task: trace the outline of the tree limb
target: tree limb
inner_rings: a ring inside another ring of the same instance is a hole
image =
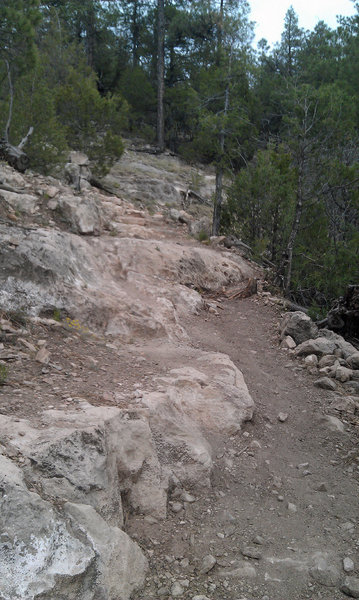
[[[28,131],[27,135],[22,139],[18,146],[18,149],[21,150],[27,143],[29,138],[32,134],[34,130],[35,129],[31,126]]]

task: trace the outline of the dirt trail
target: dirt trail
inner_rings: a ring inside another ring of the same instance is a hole
[[[331,403],[337,394],[313,387],[313,377],[287,352],[279,348],[278,331],[279,311],[256,296],[249,299],[224,302],[218,316],[205,309],[198,315],[179,319],[191,338],[172,342],[143,334],[143,329],[135,330],[131,341],[123,342],[114,336],[95,335],[75,319],[70,319],[61,324],[29,323],[25,341],[11,330],[3,330],[0,341],[10,361],[9,380],[0,390],[0,413],[15,419],[27,418],[43,429],[42,411],[47,409],[76,410],[81,398],[96,406],[115,406],[125,410],[137,410],[140,388],[150,391],[158,389],[158,378],[183,363],[190,364],[198,349],[226,353],[242,372],[256,406],[255,416],[239,434],[228,438],[208,432],[203,433],[212,444],[214,465],[211,488],[184,500],[176,507],[176,498],[172,496],[167,519],[163,523],[150,516],[127,514],[126,529],[130,536],[138,541],[151,563],[144,591],[134,595],[134,600],[173,600],[178,597],[184,600],[339,600],[345,598],[340,589],[345,574],[359,576],[358,486],[359,474],[358,425],[332,410]],[[109,253],[122,240],[169,240],[175,244],[174,258],[180,246],[204,248],[187,235],[187,226],[168,222],[159,214],[150,215],[118,202],[111,233],[104,234],[102,240]],[[326,415],[340,416],[344,427],[342,432],[330,428]],[[35,354],[45,344],[51,358],[49,365],[38,362]],[[175,292],[172,269],[167,277],[175,297]],[[131,285],[121,273],[120,281],[132,291]],[[202,262],[198,262],[195,274],[199,277]],[[218,273],[229,265],[222,261]],[[134,252],[136,262],[139,257],[137,245]],[[161,251],[156,242],[154,254]],[[345,573],[342,559],[347,559]],[[283,423],[277,418],[283,412]]]
[[[219,316],[205,313],[186,322],[194,346],[227,353],[242,372],[256,404],[256,415],[241,434],[227,439],[212,439],[216,457],[212,491],[179,514],[173,515],[163,525],[149,524],[139,532],[134,521],[132,530],[152,555],[152,570],[147,589],[139,598],[170,598],[176,596],[174,585],[182,585],[183,597],[189,599],[200,593],[211,599],[251,600],[344,599],[339,583],[344,577],[343,558],[351,558],[357,570],[359,563],[359,533],[357,529],[359,477],[358,452],[354,450],[358,431],[347,422],[345,433],[332,432],[325,421],[325,413],[330,412],[331,393],[313,387],[313,379],[298,363],[278,347],[277,326],[280,316],[277,310],[253,299],[226,303]],[[198,574],[205,555],[212,555],[218,562],[207,574]],[[278,413],[288,413],[285,423],[278,420]]]

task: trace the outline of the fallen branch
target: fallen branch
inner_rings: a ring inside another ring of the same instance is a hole
[[[228,297],[229,300],[240,299],[244,299],[256,294],[257,292],[257,280],[253,278],[250,278],[246,286],[236,290],[233,294],[233,291]]]
[[[19,194],[23,194],[25,193],[24,189],[18,189],[8,185],[1,180],[0,181],[0,190],[8,191],[11,192]]]

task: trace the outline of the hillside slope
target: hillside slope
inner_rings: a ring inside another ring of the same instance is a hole
[[[244,288],[248,279],[260,275],[258,268],[233,251],[200,243],[187,233],[202,211],[197,204],[184,224],[177,220],[183,198],[169,191],[171,207],[152,198],[130,201],[126,180],[118,178],[118,196],[96,191],[83,180],[80,194],[59,181],[32,175],[23,177],[2,166],[0,178],[15,188],[24,187],[25,195],[0,190],[1,228],[0,255],[1,361],[4,384],[0,389],[1,497],[0,594],[7,600],[67,600],[181,598],[185,600],[338,599],[356,593],[359,544],[356,522],[358,484],[356,403],[344,388],[332,392],[313,387],[313,377],[303,362],[294,362],[289,350],[279,349],[280,308],[263,293],[245,300],[225,300],[226,290]],[[149,160],[131,154],[110,175],[132,168],[147,173]],[[157,180],[170,181],[175,163],[166,172],[164,159],[150,158]],[[191,172],[179,164],[180,180],[187,187]]]

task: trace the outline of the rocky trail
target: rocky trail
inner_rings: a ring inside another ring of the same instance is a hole
[[[354,348],[340,341],[315,337],[314,354],[329,356],[329,367],[352,381],[333,380],[328,390],[314,385],[321,372],[310,351],[284,348],[279,333],[284,312],[277,300],[264,291],[244,300],[226,300],[224,292],[245,286],[249,278],[263,276],[256,265],[213,241],[210,248],[187,234],[205,226],[197,205],[189,215],[180,205],[183,180],[191,175],[171,158],[164,178],[165,163],[131,154],[108,178],[118,197],[92,189],[84,180],[82,193],[75,195],[70,185],[46,177],[20,176],[3,166],[2,179],[12,185],[26,188],[26,200],[13,192],[0,192],[1,263],[0,402],[0,599],[4,600],[234,600],[335,600],[359,596],[358,493],[359,489],[358,396],[354,396],[358,366],[349,371],[346,359],[356,355]],[[146,189],[151,210],[135,201]],[[177,207],[166,206],[165,197],[176,196]],[[159,193],[164,201],[154,204]]]

